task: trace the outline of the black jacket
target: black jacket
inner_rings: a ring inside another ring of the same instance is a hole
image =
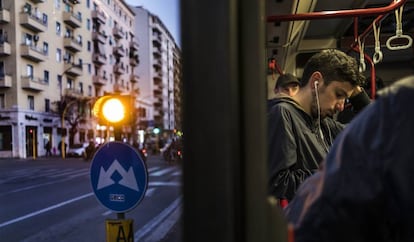
[[[268,102],[268,123],[269,171],[268,192],[277,198],[291,200],[300,184],[308,177],[318,170],[320,163],[324,158],[335,137],[343,130],[344,125],[328,117],[321,121],[321,128],[323,135],[321,135],[318,126],[317,121],[307,114],[293,99],[288,96],[280,96]],[[357,108],[361,109],[369,103],[369,97],[364,91],[361,94],[356,96],[351,101]]]
[[[411,142],[414,136],[414,110],[411,103],[414,98],[414,77],[408,83],[402,83],[387,90],[389,94],[378,99],[355,118],[337,138],[326,158],[323,169],[304,182],[293,199],[285,210],[288,220],[295,226],[295,241],[299,242],[304,241],[339,241],[413,241],[414,237],[414,150]]]

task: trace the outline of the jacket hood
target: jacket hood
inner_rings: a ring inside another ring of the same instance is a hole
[[[268,100],[268,108],[273,107],[271,106],[275,105],[279,103],[289,103],[296,107],[297,108],[303,110],[303,109],[294,99],[287,95],[283,94],[277,94],[275,98]]]

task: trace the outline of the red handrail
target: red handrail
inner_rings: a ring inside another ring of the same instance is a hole
[[[353,17],[375,15],[379,15],[388,13],[402,6],[408,0],[394,0],[387,6],[374,8],[364,9],[337,10],[335,11],[326,11],[307,13],[302,13],[281,15],[269,16],[267,18],[267,22],[273,22],[292,21],[305,20],[324,19],[346,17]]]

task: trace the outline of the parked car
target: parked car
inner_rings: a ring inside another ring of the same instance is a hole
[[[84,143],[80,144],[74,144],[68,148],[66,156],[67,155],[69,157],[86,157],[86,148],[88,147],[89,143]]]

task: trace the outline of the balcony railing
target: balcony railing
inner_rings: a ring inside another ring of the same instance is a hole
[[[115,26],[114,28],[113,26],[113,33],[114,37],[119,39],[124,38],[125,34],[122,30],[121,28]]]
[[[8,88],[12,87],[12,77],[9,75],[5,74],[1,75],[0,73],[0,87],[3,88]]]
[[[124,57],[125,55],[125,49],[121,46],[116,46],[118,47],[114,47],[113,51],[114,55],[121,57]]]
[[[103,44],[105,44],[107,39],[107,35],[103,32],[93,32],[92,35],[92,40],[97,41]]]
[[[107,78],[103,76],[99,75],[94,75],[92,78],[93,84],[101,86],[106,85],[107,81]]]
[[[45,32],[47,29],[47,22],[43,20],[43,18],[39,15],[41,14],[33,14],[30,12],[21,12],[20,15],[20,24],[24,27],[33,31],[37,33],[40,32]]]
[[[64,40],[64,47],[68,49],[73,52],[78,52],[82,51],[82,42],[74,39],[75,38],[69,37],[65,37]]]
[[[133,83],[137,83],[139,80],[139,76],[135,74],[131,74],[130,79],[131,82]]]
[[[67,24],[74,28],[79,28],[82,24],[82,19],[80,15],[76,15],[70,12],[63,12],[63,21]]]
[[[0,56],[7,56],[11,54],[11,45],[7,42],[3,42],[2,44],[0,40]]]
[[[106,55],[98,53],[94,53],[93,56],[93,62],[98,65],[100,66],[105,64],[107,63],[107,59]]]
[[[80,0],[63,0],[64,3],[76,4],[80,4]]]
[[[130,44],[129,44],[131,51],[133,50],[137,50],[136,51],[140,48],[139,47],[138,43],[134,41],[130,41]]]
[[[46,54],[43,50],[42,48],[39,48],[35,46],[31,45],[22,44],[20,50],[21,48],[21,56],[27,59],[31,60],[35,62],[39,62],[44,61],[47,59],[47,55]]]
[[[121,93],[126,91],[126,88],[122,85],[118,83],[115,83],[113,86],[114,92],[119,92]]]
[[[1,9],[0,12],[0,23],[9,23],[10,21],[10,13],[9,11],[5,9]]]
[[[65,74],[67,74],[71,76],[81,76],[83,74],[83,70],[82,65],[69,63],[67,63],[64,65],[65,71],[66,69]]]
[[[139,60],[138,57],[132,57],[134,58],[130,58],[130,65],[133,66],[137,66],[139,64]]]
[[[106,23],[106,17],[104,12],[99,10],[95,10],[93,11],[92,12],[92,18],[99,23],[103,25]]]
[[[119,75],[124,74],[125,74],[125,69],[123,65],[121,64],[115,64],[113,68],[114,73]]]
[[[64,92],[63,95],[66,96],[71,97],[78,98],[83,96],[83,91],[79,89],[75,88],[66,88],[65,90],[64,88]]]
[[[46,87],[50,84],[43,79],[31,76],[22,76],[21,79],[21,86],[24,90],[25,89],[33,91],[44,91]]]

